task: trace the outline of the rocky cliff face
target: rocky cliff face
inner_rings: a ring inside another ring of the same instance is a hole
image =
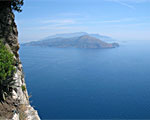
[[[17,27],[14,20],[15,18],[15,17],[10,7],[6,4],[4,4],[0,2],[0,39],[5,45],[9,51],[13,54],[14,54],[16,72],[14,76],[14,78],[16,81],[17,88],[13,90],[13,98],[11,98],[15,101],[18,101],[14,105],[16,109],[14,110],[16,111],[12,110],[13,113],[12,118],[14,120],[22,120],[20,119],[27,120],[38,120],[40,119],[38,115],[37,111],[35,111],[33,107],[30,106],[28,92],[27,94],[26,86],[23,73],[21,61],[20,62],[18,51],[19,50],[18,35]],[[1,117],[6,119],[4,114],[4,116],[0,116]]]

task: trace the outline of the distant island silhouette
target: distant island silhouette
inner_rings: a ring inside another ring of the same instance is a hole
[[[115,42],[111,43],[106,42],[106,41],[110,41],[112,40],[111,38],[106,36],[102,36],[98,34],[90,34],[83,32],[80,32],[76,33],[72,33],[68,34],[70,33],[62,34],[57,34],[53,36],[50,36],[42,40],[38,41],[33,41],[28,43],[24,43],[23,45],[28,46],[45,46],[49,47],[66,48],[70,48],[68,47],[77,48],[114,48],[119,46],[119,44]],[[102,40],[103,38],[105,40]],[[100,39],[101,37],[102,39]]]

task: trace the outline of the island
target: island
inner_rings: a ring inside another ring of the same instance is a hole
[[[38,41],[34,41],[27,43],[22,44],[25,46],[35,46],[50,47],[65,48],[115,48],[119,46],[119,44],[114,42],[115,43],[108,43],[101,40],[95,37],[88,35],[81,35],[81,36],[65,37],[49,37],[43,40]]]

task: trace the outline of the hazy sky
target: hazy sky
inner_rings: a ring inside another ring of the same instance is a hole
[[[16,21],[18,26],[19,32],[19,38],[20,42],[25,42],[29,41],[38,40],[51,35],[59,33],[81,32],[98,33],[104,35],[110,36],[115,39],[120,40],[150,40],[150,0],[24,0],[25,2],[22,13],[15,12],[16,16]]]

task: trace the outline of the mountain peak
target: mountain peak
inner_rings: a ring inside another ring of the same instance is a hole
[[[86,32],[76,32],[72,33],[69,33],[57,34],[50,36],[44,39],[58,38],[67,38],[80,37],[86,35],[91,36],[89,37],[94,37],[103,41],[108,42],[114,42],[114,41],[111,37],[102,35],[95,33],[97,34],[90,34]]]
[[[89,35],[82,35],[84,36],[80,36],[79,39],[88,39],[86,40],[90,39],[94,39],[101,40],[99,39],[98,39]]]

